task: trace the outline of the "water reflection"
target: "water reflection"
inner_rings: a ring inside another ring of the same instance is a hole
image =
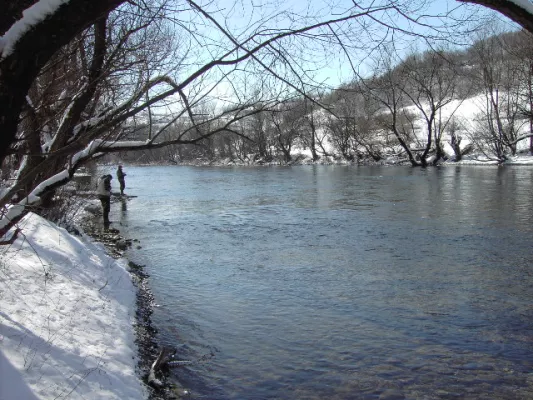
[[[126,215],[127,209],[127,199],[123,197],[122,196],[120,200],[121,206],[121,213],[124,217]]]

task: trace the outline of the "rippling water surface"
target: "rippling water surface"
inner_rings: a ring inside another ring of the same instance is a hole
[[[175,377],[199,399],[533,399],[533,168],[448,167],[428,170],[399,167],[302,166],[253,168],[127,167],[127,193],[139,196],[122,205],[114,203],[111,218],[130,237],[140,239],[142,248],[130,250],[129,258],[146,266],[158,306],[154,316],[161,342],[178,348],[178,358],[196,360],[211,353],[215,356],[189,367],[173,370]]]

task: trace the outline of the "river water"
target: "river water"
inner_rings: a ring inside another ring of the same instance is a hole
[[[533,399],[533,168],[461,167],[434,168],[323,166],[240,168],[182,167],[127,167],[127,193],[138,197],[112,206],[111,221],[129,237],[140,240],[141,248],[132,248],[127,255],[132,261],[145,265],[158,306],[153,316],[162,344],[178,347],[178,358],[198,361],[190,366],[173,370],[174,377],[191,391],[194,399]]]

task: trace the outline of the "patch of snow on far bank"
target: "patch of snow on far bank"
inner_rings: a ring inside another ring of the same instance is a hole
[[[71,235],[65,230],[30,212],[19,224],[22,232],[13,244],[0,246],[0,400],[23,399],[147,399],[146,390],[135,371],[137,359],[134,341],[135,301],[136,292],[123,260],[115,260],[107,255],[103,246]]]

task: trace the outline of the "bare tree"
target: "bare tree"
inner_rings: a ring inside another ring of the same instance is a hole
[[[330,129],[337,134],[338,137],[346,136],[351,144],[353,150],[359,159],[369,157],[376,161],[380,161],[383,157],[383,151],[387,147],[382,134],[382,130],[378,123],[381,107],[379,103],[365,92],[367,89],[364,84],[356,81],[346,87],[339,90],[336,97],[335,116],[330,119]]]
[[[462,126],[461,119],[453,116],[449,121],[445,129],[447,131],[449,138],[449,142],[448,142],[454,153],[454,161],[461,161],[464,156],[472,152],[473,148],[472,143],[467,143],[466,145],[462,145],[463,140],[463,136],[461,135],[461,131],[464,131],[464,127]]]
[[[302,132],[302,126],[305,122],[307,109],[303,100],[298,100],[287,101],[283,103],[278,107],[268,113],[268,121],[271,128],[276,139],[276,148],[282,153],[285,162],[292,162],[292,157],[291,152],[292,148],[300,137]]]
[[[399,66],[406,81],[406,85],[402,85],[401,89],[420,114],[425,124],[425,130],[426,138],[420,158],[421,166],[427,166],[429,151],[435,150],[435,155],[431,161],[434,165],[445,156],[442,146],[442,138],[445,126],[453,114],[443,121],[442,109],[456,99],[457,78],[458,74],[454,64],[447,58],[444,51],[430,50],[421,55],[411,55]],[[459,107],[460,103],[455,107],[455,111]]]
[[[533,34],[533,5],[526,0],[522,1],[508,0],[456,0],[460,2],[477,4],[499,12],[520,25],[531,34]],[[528,91],[526,96],[529,100],[529,108],[528,112],[530,121],[530,133],[533,133],[533,104],[533,88],[532,90],[533,63],[531,60],[531,48],[527,53],[528,53],[530,62],[527,74]],[[533,135],[530,140],[530,153],[533,153]],[[530,36],[527,40],[529,44],[532,42]]]
[[[407,81],[404,70],[395,67],[394,61],[396,56],[392,49],[386,47],[383,52],[376,57],[374,70],[375,75],[371,78],[366,80],[361,80],[361,84],[365,86],[365,92],[374,101],[381,105],[384,112],[377,116],[377,123],[387,132],[392,132],[402,150],[406,154],[408,159],[412,166],[420,166],[424,165],[420,158],[416,156],[416,151],[421,146],[417,139],[418,129],[416,125],[416,117],[407,107],[408,103],[407,88],[406,89]]]
[[[514,62],[513,74],[516,80],[519,99],[518,106],[521,116],[529,121],[529,133],[533,134],[533,34],[527,31],[523,30],[518,32],[508,34],[506,38],[506,48]],[[529,137],[529,152],[533,155],[533,136]]]
[[[530,136],[530,132],[524,133],[524,127],[527,122],[523,110],[524,94],[527,77],[523,71],[529,71],[529,60],[522,58],[520,50],[513,54],[514,35],[494,34],[494,26],[489,32],[485,31],[484,36],[472,46],[479,69],[477,76],[482,84],[485,103],[480,112],[477,126],[474,130],[475,135],[474,140],[478,141],[478,147],[484,150],[485,154],[491,158],[495,157],[498,162],[504,162],[508,155],[516,155],[518,143]],[[487,148],[483,148],[485,144]]]
[[[23,11],[34,2],[25,1],[13,2],[1,20],[0,33],[4,34],[0,57],[0,129],[2,133],[0,140],[0,164],[9,153],[11,146],[16,140],[20,116],[26,100],[26,96],[31,86],[42,68],[61,47],[67,44],[78,34],[124,2],[124,0],[73,0],[58,6],[56,10],[46,15],[41,13],[41,18],[37,18],[37,22],[31,19],[32,14],[28,13],[26,17],[19,19]]]
[[[315,103],[319,104],[320,100],[320,96],[316,96],[316,102],[311,102],[307,97],[303,99],[305,110],[301,128],[300,142],[303,144],[304,148],[309,148],[312,156],[312,160],[316,161],[320,159],[318,152],[320,137],[319,139],[320,120],[317,115],[317,111],[321,109]]]

